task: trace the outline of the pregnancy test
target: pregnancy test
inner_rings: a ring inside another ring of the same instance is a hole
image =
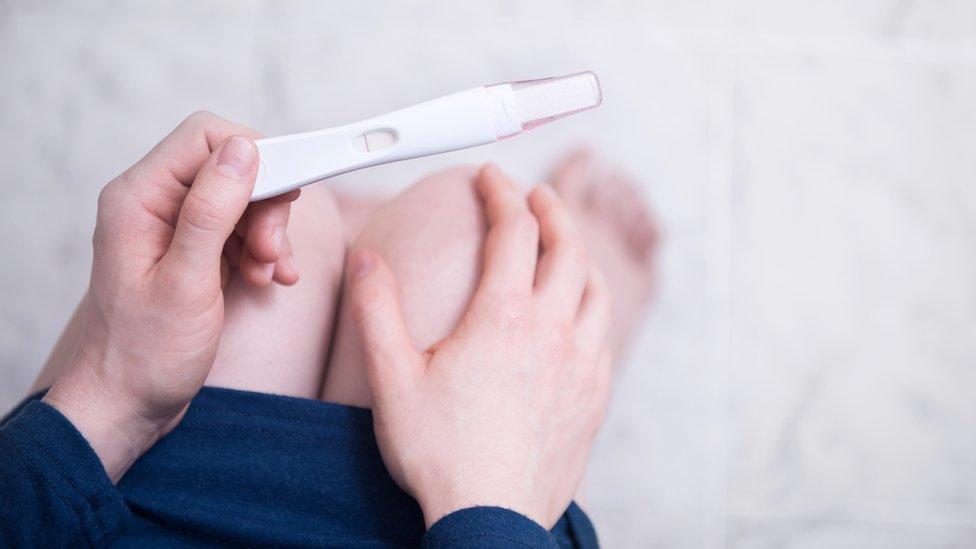
[[[359,122],[322,130],[263,139],[256,141],[260,156],[259,171],[251,200],[255,201],[279,195],[313,182],[371,166],[478,146],[505,139],[560,118],[599,106],[603,99],[598,77],[591,71],[565,76],[503,83],[473,88],[431,100]]]

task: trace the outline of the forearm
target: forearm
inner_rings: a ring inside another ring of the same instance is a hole
[[[83,316],[83,310],[87,296],[87,292],[76,307],[67,324],[64,328],[41,370],[30,389],[31,394],[50,388],[66,365],[73,359],[77,352],[81,339]]]
[[[153,431],[141,426],[139,422],[131,420],[132,414],[125,411],[123,401],[110,395],[106,398],[104,389],[82,369],[70,367],[80,362],[92,362],[98,360],[85,342],[84,331],[86,301],[88,297],[87,291],[70,318],[31,389],[31,393],[48,390],[43,400],[65,416],[85,438],[95,451],[113,482],[117,482],[132,463],[156,441]]]

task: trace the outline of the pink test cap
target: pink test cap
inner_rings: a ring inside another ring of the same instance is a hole
[[[490,103],[497,136],[499,140],[573,114],[599,106],[602,102],[602,93],[598,79],[595,73],[588,71],[565,76],[510,82],[485,87]]]

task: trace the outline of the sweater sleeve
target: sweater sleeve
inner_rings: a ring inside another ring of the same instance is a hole
[[[0,492],[4,500],[0,508],[0,547],[80,546],[102,546],[108,543],[129,519],[130,515],[120,493],[112,483],[94,451],[85,439],[63,415],[43,402],[35,401],[26,405],[0,427]]]
[[[510,548],[558,548],[555,538],[540,525],[527,517],[514,511],[498,507],[473,507],[454,512],[442,518],[432,525],[424,537],[423,547],[430,549],[468,548],[479,549]]]

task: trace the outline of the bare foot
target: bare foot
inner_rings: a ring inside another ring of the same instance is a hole
[[[637,330],[655,289],[655,254],[659,238],[657,228],[645,199],[631,180],[600,165],[589,151],[577,151],[560,162],[550,177],[551,184],[564,200],[578,222],[590,256],[603,273],[610,289],[614,308],[614,318],[610,334],[611,348],[617,360],[622,358],[628,344]]]

